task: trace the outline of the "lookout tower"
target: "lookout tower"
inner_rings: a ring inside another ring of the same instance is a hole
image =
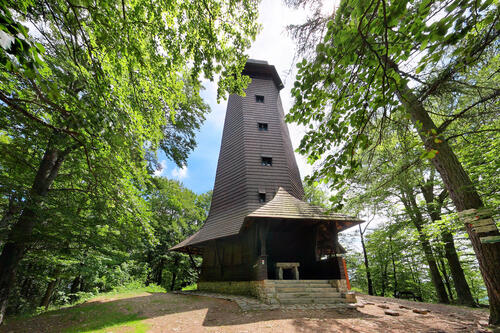
[[[319,207],[313,206],[303,201],[304,193],[287,126],[284,121],[284,113],[279,93],[283,84],[275,68],[264,61],[250,60],[246,64],[243,73],[253,79],[246,90],[246,96],[230,95],[228,102],[210,212],[204,226],[196,233],[169,250],[203,256],[199,286],[203,290],[249,293],[271,302],[274,296],[257,292],[255,286],[266,286],[265,290],[273,290],[273,279],[323,280],[340,289],[346,289],[345,263],[340,255],[346,251],[338,244],[337,233],[362,222],[354,217],[333,213],[327,213]]]

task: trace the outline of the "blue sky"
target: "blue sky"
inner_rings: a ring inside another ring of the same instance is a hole
[[[163,169],[156,172],[162,176],[180,180],[188,188],[199,194],[209,191],[213,188],[218,157],[220,148],[224,119],[227,101],[223,101],[219,104],[216,103],[216,88],[215,84],[206,84],[207,88],[201,94],[206,103],[210,105],[211,109],[211,113],[207,115],[206,121],[196,136],[197,147],[190,155],[188,159],[187,164],[183,169],[178,168],[175,163],[165,157],[163,151],[159,155],[159,160],[163,167]]]

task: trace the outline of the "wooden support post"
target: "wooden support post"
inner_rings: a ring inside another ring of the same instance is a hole
[[[342,266],[343,264],[344,271],[347,287],[348,290],[352,289],[351,288],[349,279],[345,260],[343,257],[340,257],[342,261]]]
[[[190,261],[193,268],[199,273],[200,273],[200,267],[197,266],[191,254],[192,253],[187,254],[189,255]]]

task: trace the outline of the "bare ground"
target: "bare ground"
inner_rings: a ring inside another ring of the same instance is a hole
[[[0,333],[7,332],[126,332],[143,331],[132,324],[133,320],[139,320],[141,325],[147,327],[146,332],[230,332],[243,333],[266,332],[402,332],[487,332],[481,326],[487,319],[488,313],[483,310],[378,297],[366,296],[358,296],[358,303],[365,306],[354,309],[301,310],[279,310],[242,312],[234,302],[206,297],[158,293],[141,293],[127,297],[102,297],[71,308],[49,312],[33,318],[12,320],[0,328]],[[111,327],[108,322],[100,325],[91,325],[101,315],[105,317],[108,309],[132,316],[127,319],[117,316]],[[387,305],[389,309],[397,312],[400,316],[391,316],[384,313],[385,310],[377,305]],[[412,312],[414,308],[431,310],[428,314],[423,315]],[[400,308],[401,304],[411,309]]]

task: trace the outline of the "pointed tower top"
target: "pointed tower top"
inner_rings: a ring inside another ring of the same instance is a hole
[[[274,65],[269,65],[267,61],[252,59],[248,59],[242,74],[247,75],[252,78],[266,78],[271,77],[278,90],[285,88],[278,74],[276,69]]]

